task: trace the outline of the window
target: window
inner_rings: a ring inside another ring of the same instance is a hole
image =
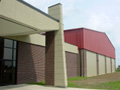
[[[13,50],[9,48],[4,48],[4,58],[3,59],[13,60],[12,59],[12,54]]]
[[[16,60],[16,49],[14,49],[13,61],[14,60]]]
[[[8,60],[16,60],[16,49],[17,45],[16,41],[11,40],[7,39],[4,39],[4,54],[3,59]]]
[[[17,83],[15,82],[16,80],[16,56],[17,46],[17,42],[13,40],[1,38],[0,36],[0,85],[13,84]]]
[[[17,44],[15,40],[14,43],[14,48],[16,49]]]
[[[3,55],[4,47],[4,39],[2,38],[0,38],[0,59],[3,59]]]
[[[5,39],[4,42],[4,46],[7,47],[12,48],[13,46],[13,40]]]

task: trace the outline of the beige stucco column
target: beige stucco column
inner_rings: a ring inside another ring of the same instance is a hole
[[[54,53],[55,51],[54,57],[55,55],[54,64],[54,85],[57,86],[63,87],[67,87],[67,78],[66,65],[66,61],[64,47],[64,40],[63,25],[63,21],[62,10],[62,6],[59,2],[59,4],[54,5],[48,8],[50,9],[48,11],[49,15],[50,15],[55,18],[59,20],[59,30],[57,31],[55,31],[55,49]]]

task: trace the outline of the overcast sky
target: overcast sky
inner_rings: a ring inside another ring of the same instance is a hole
[[[120,65],[120,0],[23,0],[29,3],[43,11],[47,13],[47,7],[48,7],[55,4],[60,3],[63,5],[63,13],[64,29],[70,29],[83,27],[99,31],[105,32],[115,47],[116,51],[116,62],[117,66]]]

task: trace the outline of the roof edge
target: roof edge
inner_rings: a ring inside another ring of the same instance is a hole
[[[68,31],[81,30],[79,29],[83,30],[87,30],[97,32],[101,33],[105,33],[106,32],[102,32],[95,30],[82,27],[80,28],[68,29],[64,30],[65,32]]]
[[[49,8],[59,5],[63,5],[60,3],[58,3],[54,5],[47,7]]]
[[[115,49],[114,45],[112,43],[106,33],[104,33],[105,35],[106,36],[113,47]]]
[[[83,27],[79,28],[69,29],[64,30],[64,32],[77,30],[81,30],[79,29],[83,30]]]

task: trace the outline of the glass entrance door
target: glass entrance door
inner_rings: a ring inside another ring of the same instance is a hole
[[[3,73],[3,78],[2,76],[3,81],[2,79],[3,83],[2,81],[3,85],[13,84],[12,83],[12,62],[10,61],[6,61],[4,62]]]
[[[15,84],[15,79],[16,81],[15,77],[16,79],[16,41],[11,40],[7,39],[3,39],[2,37],[3,41],[2,39],[3,44],[0,43],[1,44],[0,47],[1,47],[0,50],[0,85],[6,85]]]
[[[4,45],[4,39],[2,38],[0,38],[0,85],[2,85],[2,81],[3,73],[3,59],[2,61],[3,57]]]
[[[0,60],[0,85],[2,85],[2,76],[3,64],[2,60]]]

